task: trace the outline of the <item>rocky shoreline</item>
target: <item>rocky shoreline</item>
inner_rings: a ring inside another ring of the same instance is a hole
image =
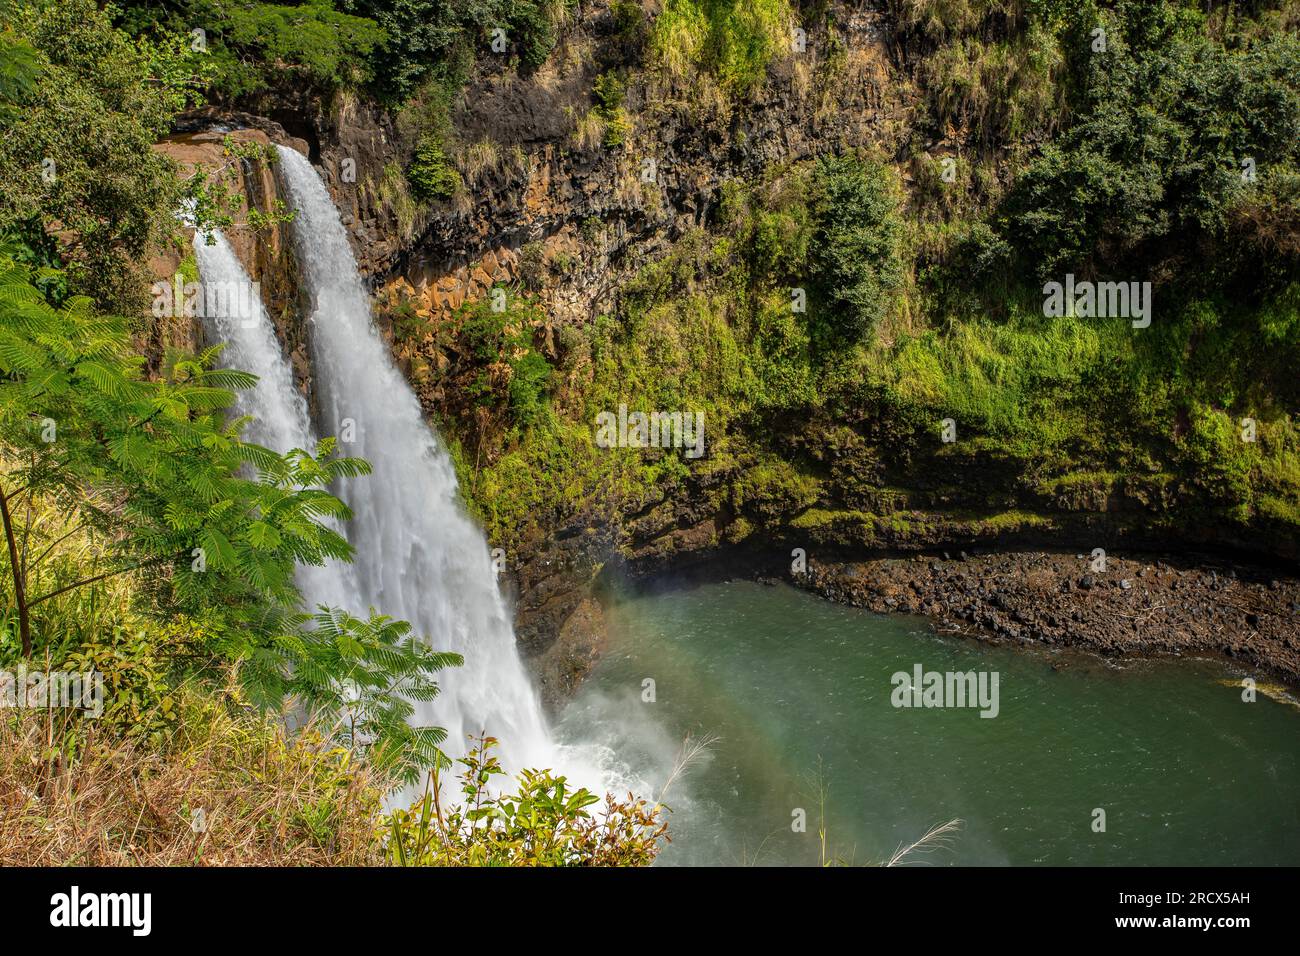
[[[1246,668],[1266,671],[1300,687],[1300,579],[1270,569],[1234,564],[1199,555],[1182,558],[1107,555],[1103,571],[1090,554],[1014,551],[988,554],[947,553],[936,556],[883,557],[839,562],[809,562],[806,574],[794,575],[794,583],[830,600],[883,613],[926,615],[940,632],[1053,647],[1076,647],[1109,656],[1219,654]]]

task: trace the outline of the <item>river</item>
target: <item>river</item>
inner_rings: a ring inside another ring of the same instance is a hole
[[[923,619],[882,616],[829,603],[790,587],[731,581],[619,597],[611,602],[609,648],[558,723],[561,740],[602,739],[624,776],[661,781],[683,736],[717,735],[708,755],[667,792],[673,841],[659,859],[664,865],[815,865],[824,860],[856,865],[879,862],[938,823],[960,818],[962,826],[939,846],[910,859],[935,865],[1300,864],[1300,710],[1289,695],[1259,693],[1253,703],[1243,702],[1239,675],[1217,660],[1106,660],[1078,651],[1025,649],[935,634]],[[897,707],[893,675],[919,666],[925,671],[998,673],[997,716],[969,707]]]

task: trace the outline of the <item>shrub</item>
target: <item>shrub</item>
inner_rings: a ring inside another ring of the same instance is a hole
[[[1203,487],[1214,502],[1246,504],[1251,501],[1250,475],[1254,463],[1250,445],[1240,440],[1236,424],[1223,411],[1198,405],[1191,409],[1189,415],[1190,428],[1180,443],[1189,464],[1189,480]]]
[[[510,29],[515,35],[521,66],[526,72],[535,70],[546,61],[557,42],[557,30],[550,11],[551,4],[537,0],[515,0],[510,7]]]
[[[438,773],[431,774],[431,790],[411,809],[397,811],[387,818],[385,852],[389,862],[403,866],[645,866],[654,860],[667,833],[663,806],[640,799],[621,801],[609,795],[599,814],[588,811],[600,798],[584,788],[572,788],[566,779],[546,771],[526,770],[518,775],[516,791],[503,793],[492,790],[492,779],[505,773],[491,751],[498,741],[484,735],[460,762],[464,768],[460,775],[462,801],[444,810]]]
[[[313,0],[292,4],[251,2],[231,4],[213,0],[179,0],[173,13],[160,13],[156,5],[137,0],[127,0],[121,22],[128,33],[149,35],[161,26],[187,37],[196,24],[204,28],[208,50],[206,55],[213,68],[212,87],[225,96],[240,97],[282,81],[288,72],[326,90],[341,86],[359,86],[371,78],[370,65],[374,54],[386,37],[385,29],[371,19],[336,10],[329,0]]]
[[[512,363],[512,374],[509,387],[509,397],[512,414],[518,424],[525,428],[535,424],[548,408],[547,397],[552,371],[551,366],[544,356],[534,350],[530,351]]]
[[[461,185],[461,177],[447,160],[441,143],[431,137],[423,137],[417,146],[406,171],[412,194],[420,201],[429,201],[450,198]]]
[[[1018,250],[1020,270],[1040,277],[1112,268],[1151,275],[1159,263],[1188,271],[1184,291],[1204,291],[1238,282],[1253,294],[1277,287],[1295,272],[1296,256],[1255,256],[1245,262],[1234,256],[1225,231],[1233,210],[1246,202],[1281,224],[1294,214],[1291,203],[1272,204],[1262,196],[1288,182],[1278,171],[1293,169],[1300,157],[1300,39],[1284,34],[1226,45],[1203,34],[1198,14],[1155,0],[1121,5],[1121,16],[1108,25],[1108,52],[1091,58],[1082,69],[1077,122],[1034,161],[1014,185],[999,218],[999,233]],[[1260,167],[1254,183],[1242,171],[1247,159]]]
[[[626,93],[625,82],[613,71],[607,71],[599,76],[595,82],[593,92],[595,107],[593,111],[598,118],[604,121],[602,143],[607,147],[618,147],[624,143],[631,128],[631,121],[623,105]]]
[[[444,801],[438,789],[441,770],[432,772],[433,791],[414,808],[384,815],[383,801],[393,782],[316,721],[291,734],[280,715],[261,717],[217,689],[188,686],[175,692],[174,725],[165,740],[152,746],[102,730],[89,734],[84,724],[72,729],[79,746],[67,748],[68,727],[45,710],[0,710],[0,866],[357,866],[366,865],[555,866],[637,866],[651,863],[668,835],[662,804],[607,797],[601,812],[589,811],[598,797],[546,771],[524,771],[512,793],[490,788],[502,769],[490,752],[496,741],[485,736],[462,761],[460,799]]]
[[[613,0],[610,9],[618,45],[632,57],[640,53],[648,34],[648,24],[642,3],[637,0]]]
[[[651,47],[656,59],[674,76],[687,76],[700,67],[716,75],[725,87],[742,95],[764,79],[769,62],[781,51],[788,50],[794,18],[790,0],[667,0],[651,28]]]
[[[866,338],[891,309],[893,299],[904,275],[900,246],[902,225],[896,210],[898,200],[888,171],[883,166],[845,156],[822,161],[817,172],[816,228],[812,248],[815,280],[822,290],[827,310],[816,318],[824,337],[832,342],[859,342]]]
[[[533,328],[543,315],[533,299],[514,295],[498,287],[499,292],[505,295],[505,308],[497,312],[490,299],[465,303],[458,312],[464,349],[475,361],[475,378],[470,390],[476,395],[479,406],[494,407],[504,398],[510,410],[510,417],[518,428],[526,428],[536,423],[547,408],[547,398],[552,372],[551,365],[533,345]],[[509,375],[503,378],[492,374],[492,366],[509,368]]]
[[[26,246],[62,260],[71,290],[96,297],[102,306],[130,315],[142,310],[147,301],[140,263],[154,253],[176,223],[173,214],[179,195],[173,164],[151,148],[168,131],[173,114],[189,103],[198,58],[172,37],[137,45],[111,26],[106,14],[91,0],[70,0],[66,3],[22,3],[5,10],[15,29],[0,48],[0,72],[14,75],[0,92],[0,134],[0,236],[17,236]]]

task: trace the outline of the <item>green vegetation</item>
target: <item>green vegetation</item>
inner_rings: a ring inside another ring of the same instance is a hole
[[[1047,277],[1066,271],[1149,274],[1175,270],[1184,275],[1183,291],[1233,290],[1274,291],[1294,277],[1297,253],[1270,245],[1270,225],[1295,224],[1300,193],[1300,42],[1294,34],[1233,35],[1227,45],[1205,34],[1204,18],[1193,10],[1159,2],[1129,2],[1108,17],[1088,6],[1077,12],[1078,31],[1090,21],[1107,25],[1107,50],[1080,68],[1072,107],[1077,116],[1068,130],[1046,146],[1017,180],[993,224],[997,237],[1014,249],[1013,271]]]
[[[461,338],[478,363],[502,363],[507,371],[504,396],[500,391],[499,382],[489,371],[478,372],[465,391],[480,408],[491,414],[493,408],[503,408],[508,411],[516,427],[526,428],[537,422],[547,409],[544,399],[551,372],[550,364],[533,346],[533,330],[541,322],[541,314],[535,300],[509,294],[507,290],[496,287],[487,299],[466,303],[458,312]],[[502,304],[500,310],[494,306],[494,299]]]
[[[327,93],[336,89],[367,90],[391,106],[401,105],[429,82],[459,86],[477,56],[491,55],[489,32],[498,27],[506,31],[507,53],[525,72],[539,68],[554,48],[572,0],[287,0],[283,3],[245,2],[234,4],[210,0],[123,0],[117,22],[129,35],[149,37],[163,30],[184,37],[187,46],[203,46],[210,65],[209,90],[223,99],[235,99],[270,89],[288,89],[303,81]]]
[[[427,136],[417,146],[411,161],[406,170],[406,176],[412,194],[417,200],[426,201],[450,198],[461,185],[460,175],[447,161],[440,143]]]
[[[520,248],[516,288],[494,287],[432,324],[411,300],[393,309],[393,336],[438,410],[468,498],[495,541],[517,551],[559,528],[639,517],[664,529],[698,517],[708,544],[790,532],[820,541],[863,544],[1065,527],[1074,516],[1225,535],[1282,551],[1300,534],[1300,47],[1295,1],[1250,3],[902,0],[885,70],[909,109],[870,120],[906,126],[895,155],[832,123],[807,124],[806,158],[757,170],[746,130],[710,123],[697,156],[677,142],[678,159],[742,172],[674,221],[671,243],[614,291],[606,314],[558,324],[544,309],[549,284],[588,265],[570,230],[622,270],[608,204]],[[817,110],[828,77],[877,51],[847,51],[836,27],[837,6],[773,0],[665,0],[653,17],[631,0],[615,1],[601,27],[617,51],[569,43],[563,64],[546,65],[583,9],[565,0],[306,0],[299,2],[0,0],[0,531],[0,667],[21,661],[105,674],[108,696],[96,736],[75,716],[9,714],[0,721],[0,861],[86,862],[152,861],[541,865],[650,863],[664,834],[659,804],[598,802],[551,772],[528,771],[502,793],[488,737],[462,763],[460,800],[442,798],[444,732],[409,722],[458,656],[431,651],[404,621],[301,606],[295,568],[350,557],[335,524],[349,513],[329,488],[370,468],[328,440],[281,455],[244,441],[230,407],[251,376],[214,367],[219,352],[164,349],[142,310],[150,257],[179,249],[176,209],[187,198],[203,223],[261,226],[288,218],[283,207],[245,211],[235,172],[272,159],[260,147],[227,142],[227,166],[182,181],[155,147],[181,111],[199,104],[264,111],[289,95],[338,116],[367,98],[390,110],[393,149],[357,188],[393,212],[405,243],[424,205],[463,196],[534,161],[491,129],[460,140],[451,117],[476,60],[497,56],[492,83],[579,76],[593,100],[575,135],[590,164],[630,162],[655,129],[633,129],[628,102],[656,117],[660,95],[727,113],[774,78],[768,103]],[[597,448],[592,423],[617,408],[702,413],[708,453],[697,461],[675,448]],[[1043,313],[1043,281],[1077,278],[1152,283],[1153,323]],[[95,792],[130,791],[122,806],[30,798],[62,772]],[[196,845],[189,822],[203,792],[217,792],[227,827]],[[385,818],[382,793],[427,780],[426,799]],[[817,64],[787,62],[794,26],[808,29]],[[308,729],[289,735],[279,723],[287,712],[307,714]]]
[[[259,146],[226,141],[227,168],[197,172],[185,182],[151,146],[215,73],[200,51],[158,28],[130,41],[93,3],[5,5],[14,27],[0,34],[0,163],[13,185],[0,204],[0,664],[99,674],[104,677],[103,711],[93,725],[76,709],[6,709],[0,724],[0,858],[7,863],[383,863],[394,827],[380,816],[383,794],[447,767],[442,729],[413,723],[414,704],[437,695],[437,671],[462,663],[458,655],[433,652],[406,622],[323,607],[304,614],[295,578],[299,566],[350,559],[350,548],[335,528],[350,512],[327,488],[369,471],[366,461],[336,456],[334,440],[280,454],[241,439],[246,420],[229,417],[236,391],[252,386],[252,375],[214,367],[220,345],[195,356],[171,349],[149,364],[132,338],[142,324],[117,315],[141,306],[147,256],[177,245],[176,204],[188,196],[200,221],[226,227],[239,215],[253,228],[289,217],[284,209],[247,210],[231,173],[240,164],[270,161]],[[544,415],[549,364],[519,347],[526,327],[470,322],[481,348],[509,349],[509,407],[522,424]],[[587,811],[567,795],[552,838],[530,808],[555,787],[549,774],[530,773],[519,797],[495,794],[503,807],[524,806],[531,840],[560,845]],[[663,831],[658,808],[629,807],[646,831],[605,832],[590,845],[609,861],[648,862]],[[344,63],[311,46],[325,36],[308,28],[298,38],[313,49],[274,47],[286,37],[257,34],[261,52],[343,83],[358,50],[346,47]],[[444,195],[460,183],[435,141],[415,155],[410,181],[423,198]],[[303,8],[259,8],[250,23],[289,23],[301,13],[338,27],[323,4]],[[471,828],[457,846],[473,860],[488,833]],[[283,728],[289,714],[310,721],[292,735]],[[567,862],[581,862],[588,845],[571,844]],[[194,259],[186,256],[176,268],[194,279]]]
[[[398,810],[388,818],[389,836],[383,849],[389,863],[401,866],[644,866],[654,861],[667,828],[662,819],[663,805],[637,800],[620,801],[608,796],[598,816],[586,809],[600,800],[584,788],[570,789],[566,779],[547,772],[525,771],[519,777],[517,790],[503,794],[492,788],[492,779],[505,773],[491,751],[497,743],[492,737],[481,737],[462,760],[460,799],[446,811],[440,796],[440,774],[431,773],[430,788],[420,803],[409,811]]]
[[[218,0],[178,0],[160,5],[142,0],[123,0],[119,23],[128,34],[150,38],[162,31],[182,37],[186,48],[203,55],[209,64],[208,82],[214,91],[225,97],[238,97],[283,84],[291,77],[325,88],[360,85],[372,78],[371,57],[377,55],[387,33],[373,20],[339,11],[329,0],[304,0],[298,3],[223,3]]]
[[[1296,124],[1300,122],[1296,34],[1262,27],[1275,10],[1233,20],[1169,2],[1127,3],[1111,8],[1034,5],[1011,13],[992,4],[908,6],[936,122],[955,123],[975,156],[964,177],[920,182],[908,194],[885,162],[850,154],[768,170],[751,182],[730,181],[710,229],[689,234],[622,291],[618,313],[564,334],[556,418],[501,443],[465,480],[473,502],[498,540],[514,542],[584,514],[611,514],[704,484],[704,502],[753,527],[778,528],[813,507],[828,513],[879,513],[884,488],[902,488],[890,507],[945,512],[988,529],[998,514],[1020,527],[1045,521],[1037,511],[1103,508],[1194,526],[1222,522],[1282,545],[1300,529],[1300,451],[1294,417],[1300,398],[1293,371],[1300,356],[1300,249],[1296,245]],[[632,408],[704,410],[710,454],[693,464],[670,450],[601,450],[592,448],[593,416],[624,402]],[[1155,313],[1151,327],[1133,330],[1125,319],[1044,318],[1041,281],[1077,276],[1152,281]],[[934,63],[958,42],[986,59],[994,46],[1008,70],[958,95],[945,92]],[[669,4],[654,28],[662,57],[666,36],[703,37],[703,7]],[[1005,156],[1013,175],[989,179],[987,157]],[[1103,23],[1108,49],[1094,53],[1092,29]],[[957,443],[939,441],[944,419],[955,422]],[[1027,150],[1026,135],[1056,138]],[[794,304],[798,288],[808,291],[803,313]]]
[[[651,28],[650,47],[655,60],[673,76],[686,77],[701,69],[713,74],[725,88],[742,95],[764,80],[769,62],[791,49],[795,17],[789,0],[667,0]]]
[[[594,112],[604,123],[603,144],[607,147],[618,147],[623,145],[630,130],[631,121],[623,104],[626,92],[624,81],[614,72],[610,71],[600,75],[594,84],[593,95],[595,102]]]
[[[867,338],[891,310],[890,298],[902,281],[903,266],[900,254],[901,224],[896,212],[898,197],[883,166],[841,158],[824,161],[816,176],[819,187],[815,213],[818,226],[811,243],[815,251],[809,263],[818,282],[825,288],[825,320],[818,324],[829,329],[831,339],[851,343]]]
[[[10,110],[0,142],[0,234],[20,244],[19,256],[39,266],[63,263],[70,288],[94,297],[108,308],[131,314],[143,308],[147,286],[140,266],[166,235],[181,192],[169,162],[150,148],[204,77],[196,59],[175,35],[163,35],[155,42],[134,43],[110,26],[107,18],[91,0],[69,0],[65,3],[0,3],[13,33],[6,33],[5,66]],[[75,238],[58,249],[51,237],[56,230],[69,231]]]

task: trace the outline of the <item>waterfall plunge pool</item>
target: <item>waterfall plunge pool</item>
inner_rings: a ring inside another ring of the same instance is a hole
[[[836,605],[787,586],[729,581],[612,598],[607,651],[557,722],[561,741],[599,741],[612,780],[638,780],[653,794],[662,783],[685,734],[719,738],[666,796],[672,841],[659,858],[663,865],[817,865],[821,860],[819,822],[825,820],[827,856],[851,864],[879,862],[935,825],[959,817],[962,827],[941,847],[913,859],[936,865],[1271,865],[1300,863],[1300,709],[1290,697],[1243,702],[1239,675],[1224,662],[1200,659],[1107,661],[1084,652],[1012,647],[935,634],[923,619],[884,616]],[[979,707],[897,707],[896,674],[921,672],[999,674],[997,718],[981,719]],[[807,821],[804,833],[792,826],[801,813]]]

